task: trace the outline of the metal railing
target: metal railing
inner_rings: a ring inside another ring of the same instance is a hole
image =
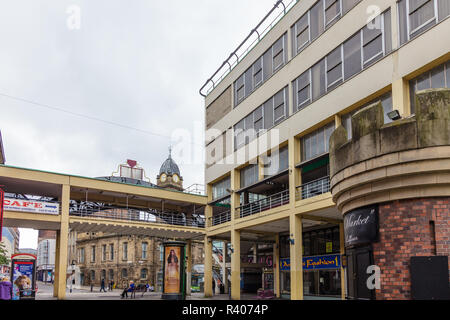
[[[139,209],[119,207],[103,205],[75,205],[71,204],[69,211],[70,216],[92,217],[108,219],[143,222],[145,222],[172,225],[205,228],[205,219],[201,217],[197,217],[187,218],[183,213],[171,212],[164,212],[154,209]]]
[[[183,192],[191,194],[206,195],[205,190],[205,186],[201,184],[199,184],[195,183],[197,184],[192,184],[192,185],[184,189]]]
[[[277,207],[289,204],[290,199],[289,198],[289,191],[288,189],[281,192],[274,194],[263,199],[259,200],[240,206],[237,210],[237,218],[242,218],[248,216]]]
[[[264,18],[260,21],[256,27],[252,29],[250,33],[245,39],[229,56],[215,72],[205,83],[199,91],[200,95],[204,97],[212,91],[239,63],[256,45],[274,26],[295,4],[299,0],[292,0],[285,4],[286,0],[278,0],[273,7]],[[210,85],[206,91],[206,94],[202,93],[209,83]],[[274,16],[272,20],[269,21],[270,16]],[[276,9],[282,10],[277,14]],[[255,37],[255,39],[251,38]]]
[[[227,222],[231,221],[231,210],[229,210],[218,214],[216,214],[209,218],[210,219],[210,223],[209,226],[214,226],[226,223]]]
[[[330,177],[326,176],[310,182],[304,184],[300,186],[296,187],[296,200],[300,200],[309,198],[326,193],[330,191]]]

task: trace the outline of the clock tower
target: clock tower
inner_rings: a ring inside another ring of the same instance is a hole
[[[169,189],[175,189],[173,190],[183,191],[183,179],[180,173],[178,166],[172,158],[171,155],[171,148],[169,148],[169,155],[162,165],[160,169],[159,175],[157,177],[157,185],[162,188]]]

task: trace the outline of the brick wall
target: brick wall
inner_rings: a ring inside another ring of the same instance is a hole
[[[380,300],[401,299],[411,299],[410,270],[410,257],[415,256],[450,255],[450,198],[424,198],[422,199],[402,200],[381,204],[379,208],[380,234],[380,241],[373,246],[375,264],[381,268],[381,289],[376,291],[376,298]],[[430,221],[434,221],[434,233],[433,227]]]

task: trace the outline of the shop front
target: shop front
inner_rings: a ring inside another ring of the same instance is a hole
[[[303,233],[303,290],[305,299],[317,297],[324,298],[334,298],[341,299],[341,271],[342,261],[340,253],[340,235],[338,226],[309,230]],[[290,245],[288,236],[280,236],[280,282],[281,298],[290,299],[291,284],[290,269]]]

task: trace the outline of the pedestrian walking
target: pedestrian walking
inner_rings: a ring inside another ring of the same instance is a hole
[[[214,278],[212,280],[212,287],[213,295],[215,295],[215,290],[216,284]]]
[[[105,282],[104,277],[101,281],[101,286],[100,291],[101,293],[103,289],[103,292],[106,292],[105,286]]]
[[[144,288],[143,290],[142,297],[143,297],[145,292],[149,291],[150,286],[149,285],[148,283],[147,283]]]
[[[91,279],[90,286],[90,291],[93,292],[93,290],[94,284],[92,280]]]

